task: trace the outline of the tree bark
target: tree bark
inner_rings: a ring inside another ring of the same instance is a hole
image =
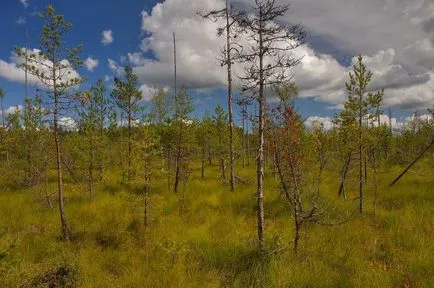
[[[62,164],[61,157],[60,138],[58,124],[58,109],[59,101],[58,97],[59,97],[58,93],[55,88],[54,93],[54,100],[55,104],[54,111],[54,136],[56,151],[56,160],[58,184],[58,194],[59,210],[61,223],[62,239],[69,242],[70,236],[70,231],[67,223],[67,219],[65,213],[63,191],[63,187]],[[54,88],[56,85],[56,81],[54,80]],[[55,77],[52,78],[55,79],[57,78]]]
[[[203,146],[202,149],[201,166],[201,179],[204,180],[205,176],[205,146]]]
[[[232,66],[231,47],[230,38],[229,9],[230,9],[229,0],[226,0],[226,15],[227,49],[227,62],[228,84],[228,113],[229,119],[230,141],[230,171],[230,187],[231,191],[235,191],[235,185],[234,156],[234,131],[233,110],[232,87]]]
[[[131,108],[132,110],[131,98],[130,98],[128,110],[128,169],[127,173],[128,181],[131,181],[132,177],[131,172],[131,158],[132,150],[131,133],[132,117],[132,113]]]
[[[351,160],[351,152],[348,156],[343,169],[341,182],[338,194],[339,196],[343,195],[345,199],[346,198],[345,187],[345,183],[348,171],[350,166]]]
[[[358,137],[359,145],[358,149],[359,155],[359,212],[363,214],[363,156],[362,135],[362,100],[363,94],[360,92],[359,98],[359,107],[360,105],[359,112],[359,118]],[[360,90],[361,91],[362,91],[361,87],[360,86]]]
[[[264,52],[263,41],[263,33],[262,28],[263,22],[262,15],[262,7],[259,13],[259,57],[259,83],[259,96],[258,100],[259,108],[259,136],[257,166],[257,230],[259,246],[260,251],[264,249],[264,221],[263,198],[263,192],[264,162],[264,109],[265,111],[264,102],[264,84],[263,61]]]

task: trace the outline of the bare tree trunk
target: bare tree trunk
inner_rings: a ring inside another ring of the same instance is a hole
[[[246,124],[246,133],[247,149],[247,166],[250,166],[251,152],[250,144],[249,129],[249,116],[248,116]]]
[[[420,160],[423,156],[434,144],[434,139],[433,137],[430,143],[418,156],[415,160],[411,162],[403,172],[396,178],[395,179],[389,186],[391,187],[395,184],[406,174],[408,170]]]
[[[130,99],[128,110],[128,164],[127,177],[128,181],[131,181],[132,178],[131,171],[132,173],[131,168],[132,162],[131,164],[132,144],[131,134],[132,116],[131,105],[131,101]]]
[[[225,180],[226,178],[226,168],[225,159],[223,158],[222,157],[220,161],[221,163],[221,178]]]
[[[235,190],[235,180],[234,157],[235,159],[234,152],[234,131],[233,110],[232,87],[232,76],[231,72],[232,66],[231,47],[230,38],[230,30],[229,17],[230,9],[229,0],[226,0],[226,18],[227,54],[227,62],[228,84],[228,113],[229,119],[230,141],[230,183],[231,191]]]
[[[6,129],[5,120],[4,107],[3,103],[3,99],[4,95],[1,95],[0,100],[1,104],[2,116],[2,121],[3,129]],[[7,146],[6,149],[6,165],[9,166],[9,152]],[[3,138],[2,140],[4,140]]]
[[[363,97],[362,93],[360,93],[359,98],[359,106],[360,104],[359,113],[359,125],[358,129],[359,129],[358,134],[359,148],[358,146],[359,154],[359,212],[363,214],[363,156],[362,135],[362,97]]]
[[[377,195],[378,190],[377,179],[377,165],[375,152],[374,150],[373,157],[373,169],[374,187],[373,204],[373,209],[374,221],[376,218],[376,213]]]
[[[94,165],[94,146],[93,135],[90,136],[90,141],[89,146],[90,144],[89,157],[88,176],[88,187],[89,197],[89,201],[92,201],[93,197],[94,183],[93,175]]]
[[[205,176],[205,146],[203,146],[202,149],[201,166],[201,179],[204,180]]]
[[[124,169],[124,160],[123,153],[124,149],[123,148],[123,119],[124,117],[123,112],[121,109],[120,120],[120,153],[120,162],[122,170]]]
[[[56,152],[56,157],[58,185],[58,195],[59,209],[61,224],[62,235],[62,239],[69,242],[70,235],[70,231],[67,223],[67,219],[65,213],[63,191],[63,185],[62,168],[61,153],[60,142],[60,138],[58,124],[58,109],[59,101],[57,91],[55,87],[54,93],[54,100],[55,104],[54,111],[54,133]],[[56,81],[54,81],[54,88],[56,85]],[[57,79],[54,76],[53,79]]]
[[[298,218],[299,216],[298,208],[295,208],[294,211],[294,218],[295,228],[294,245],[294,254],[297,255],[299,246],[300,235],[301,229],[301,224]]]
[[[259,97],[258,101],[259,107],[259,135],[257,167],[257,230],[258,235],[259,247],[261,250],[264,249],[264,221],[263,198],[263,188],[264,166],[264,114],[265,110],[264,103],[265,102],[264,95],[264,84],[263,61],[264,52],[263,41],[263,34],[262,27],[263,23],[262,14],[262,9],[260,9],[259,22],[260,20],[259,39],[259,50],[260,48],[259,63],[260,67],[259,74],[260,81],[259,90]]]
[[[178,192],[179,181],[181,169],[181,144],[182,138],[181,134],[179,136],[179,140],[177,144],[175,166],[175,173],[174,192]],[[179,131],[178,133],[181,133],[183,132]]]
[[[246,162],[245,160],[246,156],[246,148],[245,139],[246,141],[245,132],[245,117],[243,113],[242,120],[242,167],[245,168]]]
[[[342,173],[342,177],[340,186],[338,194],[339,196],[343,195],[346,200],[345,185],[345,183],[348,171],[350,166],[352,153],[349,153],[349,154],[345,163]]]

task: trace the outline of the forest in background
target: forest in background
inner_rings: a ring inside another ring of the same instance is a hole
[[[307,34],[300,25],[285,26],[276,21],[290,9],[271,0],[253,2],[254,13],[227,8],[200,14],[211,21],[224,20],[225,24],[217,31],[222,37],[221,65],[227,67],[228,85],[228,108],[219,106],[199,117],[192,117],[195,107],[188,91],[177,79],[176,56],[176,37],[174,33],[174,86],[171,90],[155,87],[153,98],[145,105],[132,67],[124,67],[123,76],[114,78],[114,87],[107,87],[102,79],[83,92],[81,88],[86,80],[74,74],[84,64],[79,56],[83,46],[69,47],[63,39],[73,26],[50,5],[41,16],[42,24],[39,51],[19,47],[15,52],[25,73],[39,79],[36,95],[27,95],[22,109],[5,115],[3,107],[4,91],[0,90],[2,103],[0,201],[0,287],[227,287],[431,287],[434,283],[433,231],[434,149],[434,107],[427,109],[429,117],[415,117],[400,128],[381,121],[384,90],[372,91],[369,85],[375,77],[359,56],[346,82],[347,99],[341,112],[335,115],[332,128],[319,122],[308,128],[293,106],[298,90],[291,73],[301,61],[291,52],[304,42]],[[233,75],[233,65],[243,65],[244,75]],[[233,77],[239,77],[243,87],[233,87]],[[240,117],[242,121],[235,126],[234,117]],[[233,116],[235,104],[240,115]],[[241,34],[247,42],[237,41]]]

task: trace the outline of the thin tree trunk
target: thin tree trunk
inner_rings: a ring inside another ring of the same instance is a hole
[[[132,149],[131,128],[132,122],[131,99],[129,103],[128,114],[128,172],[127,170],[128,181],[131,181],[132,177],[131,172],[131,164],[132,166],[131,159]]]
[[[49,170],[50,169],[46,168],[45,179],[45,195],[47,202],[49,208],[51,209],[52,207],[51,198],[48,192],[49,182],[48,176]],[[48,162],[47,165],[48,167]]]
[[[242,120],[242,167],[245,168],[246,163],[245,159],[246,157],[246,148],[245,141],[246,143],[245,131],[245,117],[243,113]]]
[[[121,109],[120,120],[120,152],[120,162],[122,170],[123,172],[124,166],[124,159],[123,154],[124,156],[123,149],[123,121],[124,115],[123,117],[123,112]]]
[[[364,180],[365,184],[367,183],[368,179],[368,165],[367,156],[365,156],[364,161]]]
[[[262,9],[260,9],[259,26],[260,26],[259,33],[259,51],[259,82],[260,80],[259,89],[259,97],[258,101],[259,107],[259,135],[257,167],[257,228],[259,247],[260,251],[264,249],[264,221],[263,198],[263,188],[264,166],[264,114],[265,110],[264,103],[265,102],[264,95],[264,84],[263,61],[263,57],[264,53],[262,29],[263,22],[262,17]]]
[[[4,95],[3,94],[0,98],[2,114],[2,121],[3,129],[6,129],[5,120],[4,107],[3,103],[3,99]],[[9,166],[9,158],[8,147],[6,147],[6,165]],[[5,140],[3,139],[2,139],[3,141]]]
[[[359,149],[358,147],[359,157],[359,212],[363,214],[363,156],[362,135],[362,99],[363,95],[361,91],[359,97],[359,107],[360,105],[359,112],[359,125],[358,129],[359,129],[358,133]]]
[[[251,152],[250,144],[249,127],[249,116],[248,116],[246,124],[246,133],[247,149],[247,166],[250,166]]]
[[[205,176],[205,146],[203,146],[202,149],[201,166],[201,179],[204,180]]]
[[[63,191],[63,187],[62,164],[61,157],[60,138],[58,124],[58,109],[59,101],[57,91],[55,87],[54,93],[54,99],[55,103],[54,112],[54,133],[56,152],[56,158],[58,185],[58,195],[59,209],[61,224],[62,235],[62,239],[69,242],[70,235],[70,231],[67,223],[67,219],[65,213]],[[54,81],[54,88],[56,85],[56,81]],[[53,79],[57,79],[54,76]]]
[[[177,194],[178,190],[179,183],[181,164],[181,148],[182,138],[181,131],[178,131],[179,135],[179,139],[177,145],[176,157],[175,162],[175,173],[174,192],[176,192]]]
[[[294,246],[294,254],[297,255],[298,253],[299,241],[300,239],[301,225],[300,221],[298,219],[299,215],[298,208],[295,208],[294,211],[294,215],[295,219],[294,221],[295,225],[295,229]]]
[[[93,175],[94,165],[94,150],[93,135],[90,135],[90,141],[89,146],[90,144],[89,157],[88,176],[88,187],[89,197],[89,201],[92,201],[93,197],[94,183]]]
[[[225,159],[223,158],[219,161],[221,161],[221,178],[225,180],[226,178],[226,168]]]
[[[144,223],[145,231],[148,227],[148,186],[145,186],[144,197]]]
[[[229,119],[230,141],[230,172],[230,186],[231,192],[235,190],[235,178],[234,157],[235,159],[234,152],[234,131],[233,110],[232,87],[232,71],[231,73],[232,65],[231,49],[230,36],[229,13],[230,9],[229,0],[226,0],[226,18],[227,54],[227,62],[228,84],[228,113]]]
[[[374,187],[373,204],[373,209],[374,221],[376,218],[376,213],[377,195],[378,190],[377,179],[377,165],[375,152],[374,150],[373,157],[373,169]]]
[[[408,170],[420,160],[423,156],[434,144],[434,137],[431,141],[431,143],[419,154],[417,158],[410,163],[403,172],[399,174],[397,178],[388,186],[392,187],[395,184],[406,174]]]
[[[346,200],[345,185],[345,183],[348,171],[350,166],[352,153],[349,153],[349,154],[346,161],[343,169],[341,182],[338,194],[339,196],[343,195]]]

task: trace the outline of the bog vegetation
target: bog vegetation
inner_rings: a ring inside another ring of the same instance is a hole
[[[83,92],[85,79],[74,75],[83,63],[79,56],[83,46],[70,47],[63,39],[73,26],[50,5],[41,16],[40,52],[32,53],[23,48],[16,48],[17,57],[22,57],[23,71],[40,79],[36,95],[26,95],[24,109],[6,115],[3,111],[0,132],[0,287],[434,287],[433,205],[434,201],[434,109],[428,110],[432,117],[415,118],[402,127],[393,127],[381,120],[384,91],[371,91],[369,84],[375,77],[359,56],[346,83],[347,99],[330,129],[319,122],[308,128],[292,104],[298,90],[291,73],[300,61],[291,51],[304,43],[306,33],[300,25],[285,26],[277,20],[290,9],[271,0],[255,0],[250,14],[225,7],[219,11],[198,11],[204,18],[225,23],[217,32],[225,38],[222,42],[221,66],[227,66],[228,86],[228,109],[219,106],[199,117],[192,117],[195,108],[188,90],[177,84],[175,63],[174,88],[170,91],[156,87],[154,96],[145,107],[134,70],[125,66],[123,75],[114,79],[114,87],[107,87],[102,79]],[[239,76],[243,87],[233,87],[232,65],[243,65],[245,74]],[[249,41],[242,47],[236,35],[244,35]],[[235,104],[242,122],[234,124]],[[0,90],[3,109],[4,91]],[[174,51],[176,57],[176,38],[174,34]]]

